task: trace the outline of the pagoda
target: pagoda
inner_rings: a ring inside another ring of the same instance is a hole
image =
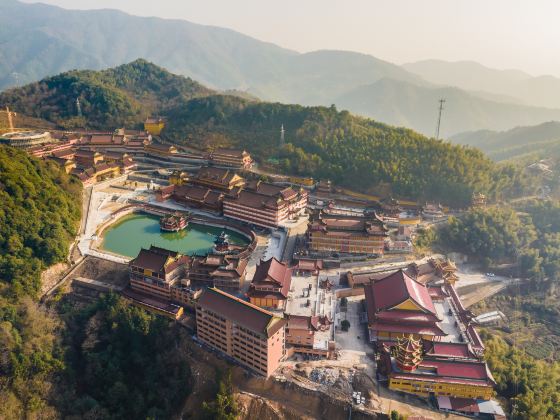
[[[397,343],[394,349],[395,354],[396,366],[401,372],[414,372],[420,364],[422,360],[422,351],[423,346],[420,339],[415,339],[412,334],[397,339]]]
[[[229,250],[229,236],[224,232],[226,231],[222,231],[220,235],[216,237],[215,241],[214,242],[214,251],[218,254],[224,254],[228,252]]]

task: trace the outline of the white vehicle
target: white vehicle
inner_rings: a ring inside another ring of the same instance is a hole
[[[486,276],[489,277],[495,277],[495,274],[493,273],[486,273]]]

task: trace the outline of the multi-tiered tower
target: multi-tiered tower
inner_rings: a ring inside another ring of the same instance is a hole
[[[397,344],[394,349],[397,368],[404,372],[412,372],[418,367],[422,360],[422,345],[420,339],[414,339],[410,333],[409,335],[397,339]]]

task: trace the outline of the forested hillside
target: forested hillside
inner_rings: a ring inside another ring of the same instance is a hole
[[[70,241],[75,233],[80,215],[80,197],[81,185],[60,170],[57,165],[45,163],[31,158],[24,152],[0,145],[0,375],[0,418],[13,419],[41,415],[47,418],[56,414],[52,401],[52,394],[56,376],[63,368],[63,355],[57,331],[60,327],[59,320],[39,307],[34,300],[40,287],[40,274],[43,269],[66,258]]]
[[[63,127],[86,127],[95,129],[112,130],[118,127],[137,127],[149,113],[165,115],[169,119],[162,136],[172,141],[188,143],[198,147],[233,146],[248,149],[260,164],[278,170],[332,180],[338,184],[362,190],[422,200],[433,200],[459,207],[467,205],[473,191],[481,191],[493,198],[502,198],[520,194],[533,187],[534,179],[526,175],[517,166],[496,166],[478,150],[431,139],[404,128],[396,128],[329,107],[309,107],[261,102],[232,95],[220,95],[192,80],[174,75],[159,67],[144,60],[137,60],[129,64],[102,71],[73,71],[0,94],[0,101],[20,113],[49,120]],[[285,145],[280,145],[280,128],[283,124],[286,130]],[[76,97],[80,99],[82,116],[78,116]]]
[[[214,93],[211,90],[188,78],[174,75],[165,70],[146,61],[140,59],[131,63],[103,71],[94,71],[86,70],[66,72],[25,86],[0,93],[0,103],[29,116],[46,119],[64,127],[86,127],[96,129],[112,129],[123,126],[136,127],[152,112],[162,112],[178,103],[178,101]],[[80,102],[80,113],[76,103],[77,98]]]
[[[493,337],[483,333],[482,337],[487,347],[486,352],[486,357],[488,364],[497,383],[497,394],[503,399],[507,411],[513,419],[533,419],[552,420],[560,418],[560,362],[548,363],[537,360],[518,349],[510,345],[498,337]]]
[[[497,161],[509,159],[517,159],[526,157],[539,158],[557,157],[560,156],[560,122],[556,121],[550,121],[539,125],[517,127],[510,130],[499,132],[488,130],[484,130],[461,133],[452,137],[451,140],[455,143],[469,145],[479,148],[485,152],[492,158]]]
[[[81,184],[61,171],[57,165],[31,158],[24,152],[0,145],[0,419],[43,418],[106,418],[116,419],[139,418],[170,418],[190,390],[191,377],[183,340],[185,336],[173,322],[130,305],[115,295],[109,295],[82,310],[63,299],[59,302],[55,299],[49,308],[37,303],[41,271],[54,263],[65,260],[69,250],[69,245],[77,229],[80,213]]]
[[[252,103],[235,97],[209,96],[189,101],[168,112],[170,123],[163,133],[167,138],[178,141],[184,140],[198,147],[221,146],[247,147],[262,163],[273,162],[286,172],[312,176],[364,191],[388,191],[399,196],[425,200],[435,200],[457,206],[465,206],[469,201],[473,191],[481,191],[498,198],[521,193],[535,181],[530,177],[521,175],[521,170],[513,165],[496,166],[478,150],[429,139],[411,130],[393,127],[353,115],[345,111],[340,112],[334,107],[311,107],[266,103]],[[285,145],[280,146],[280,126],[285,126]]]

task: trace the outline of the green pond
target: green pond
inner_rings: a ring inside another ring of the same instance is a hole
[[[160,232],[159,217],[145,214],[132,214],[121,219],[104,232],[101,248],[110,252],[128,257],[136,257],[141,248],[148,248],[152,245],[190,255],[195,254],[205,254],[211,251],[215,239],[224,229],[190,222],[186,229],[178,232]],[[226,229],[230,244],[241,245],[247,245],[248,241],[246,237],[236,232]]]

